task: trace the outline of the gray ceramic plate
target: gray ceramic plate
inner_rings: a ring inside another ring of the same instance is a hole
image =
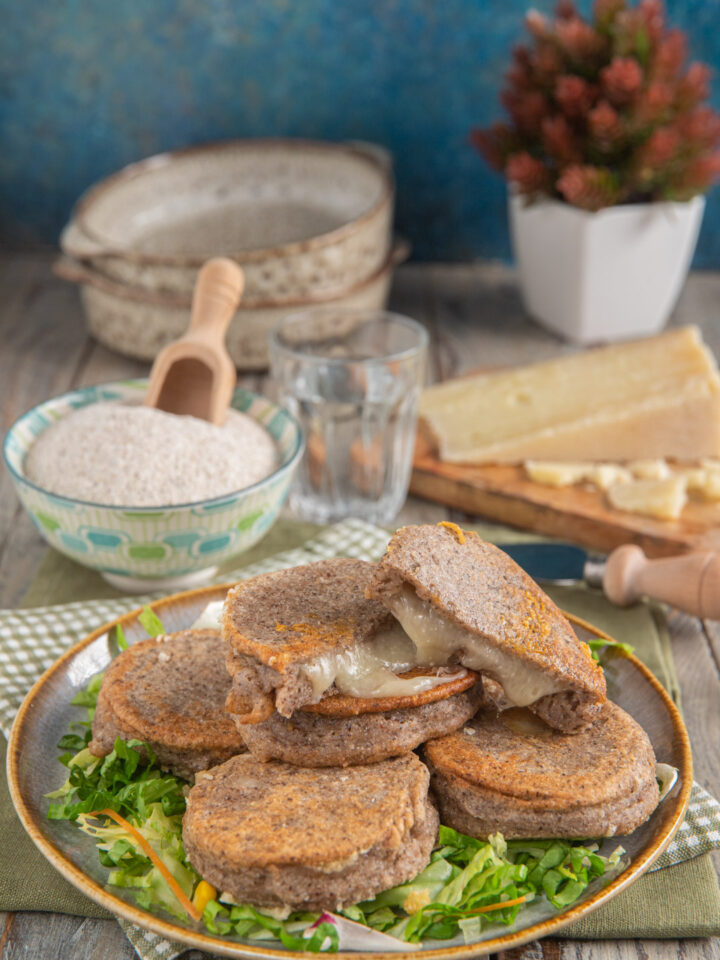
[[[199,925],[160,918],[139,908],[123,891],[104,887],[107,871],[99,863],[93,840],[67,822],[46,820],[46,794],[64,782],[63,770],[57,762],[57,740],[66,732],[70,721],[79,718],[78,710],[70,705],[71,698],[111,660],[108,631],[112,623],[79,642],[52,666],[34,686],[20,709],[11,735],[8,753],[8,777],[12,798],[25,829],[46,858],[76,887],[113,913],[164,936],[201,949],[231,957],[262,958],[308,957],[257,941],[251,943],[208,935]],[[631,714],[648,732],[658,759],[679,769],[678,781],[647,823],[621,841],[631,860],[610,882],[590,888],[582,900],[560,914],[539,902],[520,914],[514,927],[486,931],[484,940],[471,944],[453,941],[422,949],[423,957],[456,960],[508,949],[549,934],[591,912],[639,877],[666,847],[682,819],[692,784],[692,763],[688,736],[678,711],[660,684],[636,658],[613,655],[605,662],[609,696]],[[226,588],[212,587],[176,595],[153,604],[168,632],[188,628],[208,602],[223,598]],[[145,636],[135,611],[119,619],[130,643]],[[351,958],[395,958],[406,954],[356,953],[339,954]],[[603,853],[616,848],[618,841],[605,841]]]

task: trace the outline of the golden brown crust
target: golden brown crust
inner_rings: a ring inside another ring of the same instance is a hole
[[[392,617],[381,604],[364,596],[376,565],[353,559],[332,559],[258,576],[237,585],[229,591],[223,612],[222,633],[234,652],[250,657],[281,675],[297,665],[331,651],[338,651],[370,637],[379,629],[392,623]]]
[[[424,752],[431,769],[451,783],[456,780],[513,800],[531,804],[535,809],[560,811],[605,803],[633,793],[641,782],[654,779],[655,757],[647,734],[626,712],[610,701],[606,701],[595,724],[588,730],[571,736],[556,732],[523,710],[510,710],[500,714],[481,712],[461,730],[425,744]]]
[[[475,672],[462,668],[459,675],[457,669],[453,671],[455,675],[442,684],[412,695],[388,697],[364,698],[326,692],[318,703],[305,705],[301,708],[303,712],[332,717],[351,717],[363,714],[378,713],[401,709],[416,707],[445,700],[474,686],[480,678]],[[405,677],[435,675],[447,668],[416,668],[399,675]]]
[[[342,768],[302,768],[278,762],[262,763],[247,754],[232,758],[198,781],[188,796],[188,808],[183,821],[183,834],[220,860],[228,857],[245,868],[282,866],[297,864],[322,870],[353,861],[362,851],[400,848],[414,825],[427,817],[429,771],[413,753],[377,764]]]
[[[224,665],[225,647],[219,632],[211,630],[186,630],[178,633],[137,642],[121,653],[105,672],[92,725],[93,738],[88,746],[94,755],[103,756],[112,751],[116,738],[136,739],[149,744],[162,768],[171,770],[179,776],[189,779],[199,770],[203,770],[245,750],[244,742],[224,708],[224,702],[231,682]]]

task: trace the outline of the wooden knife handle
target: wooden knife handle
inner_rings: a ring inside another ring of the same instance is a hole
[[[649,560],[640,547],[633,545],[624,545],[613,551],[608,558],[603,578],[603,588],[608,598],[617,605],[626,606],[645,596],[671,605],[685,612],[701,618],[715,620],[720,618],[720,554],[708,551],[688,553],[674,557]]]

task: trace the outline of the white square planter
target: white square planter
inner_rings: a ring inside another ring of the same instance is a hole
[[[511,234],[524,303],[529,314],[545,327],[573,342],[586,344],[645,336],[659,331],[667,321],[683,285],[696,244],[706,200],[701,195],[685,203],[658,203],[615,206],[591,213],[550,198],[530,204],[522,196],[509,196]]]

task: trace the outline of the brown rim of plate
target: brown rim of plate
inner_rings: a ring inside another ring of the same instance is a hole
[[[426,704],[438,702],[465,691],[471,687],[480,679],[478,673],[459,666],[455,672],[460,675],[450,677],[447,682],[413,695],[378,697],[354,697],[342,694],[325,696],[317,703],[304,705],[300,711],[331,717],[348,717],[422,706]],[[404,678],[437,675],[439,670],[449,668],[415,668],[397,676]]]
[[[109,277],[75,258],[62,255],[53,262],[52,269],[56,275],[69,282],[90,286],[118,299],[133,301],[189,311],[192,304],[192,295],[182,295],[130,286],[116,279]],[[282,300],[241,300],[235,310],[242,316],[243,311],[285,308],[289,309],[323,305],[332,307],[334,301],[357,293],[382,279],[407,259],[410,253],[410,246],[408,242],[399,238],[394,243],[384,263],[371,275],[356,281],[347,287],[323,290],[312,296],[293,298]]]
[[[188,930],[125,902],[91,879],[46,838],[25,802],[19,787],[18,770],[23,724],[32,707],[34,698],[60,666],[117,624],[124,624],[136,619],[142,608],[138,608],[102,626],[70,648],[37,680],[21,705],[12,728],[8,744],[7,771],[10,794],[19,817],[30,838],[51,864],[79,890],[110,912],[168,939],[182,942],[208,952],[230,957],[307,960],[307,953],[264,947],[230,941],[197,930]],[[689,801],[693,778],[692,758],[689,737],[680,713],[666,690],[642,662],[632,655],[623,654],[651,686],[660,698],[670,718],[681,759],[679,769],[681,788],[675,800],[675,812],[658,839],[642,851],[622,873],[588,899],[556,916],[518,931],[478,942],[444,948],[422,949],[422,957],[431,960],[468,960],[486,954],[521,946],[533,940],[550,935],[592,912],[627,887],[648,869],[666,848],[680,825]],[[207,587],[175,594],[149,604],[156,613],[179,600],[205,596],[208,602],[221,598],[234,583]],[[398,951],[388,952],[342,951],[334,955],[342,960],[397,960],[419,956],[412,950],[405,953]]]
[[[124,167],[93,185],[81,195],[74,208],[73,217],[89,239],[98,244],[104,244],[104,240],[88,226],[85,220],[86,213],[96,199],[117,184],[142,176],[146,171],[159,169],[187,156],[260,147],[276,150],[286,150],[295,146],[324,153],[331,152],[353,156],[363,160],[379,174],[382,185],[380,197],[365,213],[330,231],[302,240],[276,246],[223,254],[241,263],[261,261],[265,259],[289,255],[327,246],[352,233],[390,203],[394,192],[394,177],[390,168],[368,150],[349,144],[298,138],[253,138],[214,141],[153,155]],[[119,248],[107,247],[89,256],[96,257],[116,257],[138,263],[193,267],[200,267],[208,257],[151,254]]]

